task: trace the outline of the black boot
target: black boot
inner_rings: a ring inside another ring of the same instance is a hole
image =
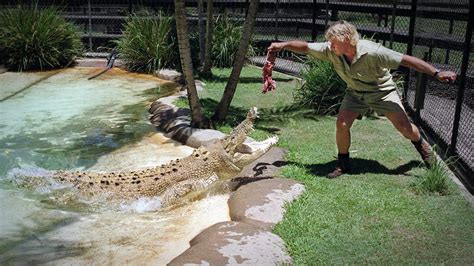
[[[426,142],[421,136],[419,141],[412,141],[412,143],[415,147],[427,167],[430,168],[430,167],[432,163],[432,158],[433,152],[431,148],[427,142]]]
[[[350,172],[349,155],[349,153],[345,154],[338,154],[338,160],[336,168],[326,176],[329,178],[335,178],[345,173],[346,173]]]

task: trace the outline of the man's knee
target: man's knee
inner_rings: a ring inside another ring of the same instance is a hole
[[[336,127],[338,131],[349,131],[352,125],[352,121],[350,121],[342,117],[338,117],[336,124]]]
[[[396,127],[402,134],[404,136],[407,138],[411,139],[416,136],[418,131],[416,126],[410,123],[402,123],[404,124],[400,124]]]
[[[418,137],[420,133],[419,134],[419,130],[414,124],[410,123],[408,127],[406,128],[407,132],[407,138],[410,138],[411,139],[415,137]]]
[[[341,132],[344,131],[349,131],[354,121],[359,115],[359,113],[351,111],[352,110],[342,109],[344,110],[340,110],[337,118],[336,125],[337,131]]]

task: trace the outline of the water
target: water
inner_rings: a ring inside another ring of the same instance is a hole
[[[177,143],[156,132],[148,120],[148,104],[160,96],[174,92],[175,87],[169,83],[147,75],[132,74],[118,69],[113,69],[91,81],[86,78],[101,70],[94,68],[72,68],[61,71],[41,73],[7,73],[0,75],[0,85],[9,87],[1,88],[0,99],[0,263],[94,264],[153,263],[166,263],[187,248],[187,242],[203,228],[228,219],[227,208],[227,195],[214,196],[166,212],[160,211],[159,198],[143,198],[136,201],[111,204],[104,199],[80,199],[69,186],[55,182],[51,177],[51,170],[62,169],[78,169],[102,171],[135,170],[159,165],[172,159],[185,157],[191,153],[192,149]]]

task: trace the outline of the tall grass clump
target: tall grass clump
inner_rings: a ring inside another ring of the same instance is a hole
[[[302,71],[302,77],[304,81],[301,87],[295,90],[295,100],[300,104],[310,106],[314,108],[318,114],[336,114],[338,110],[343,97],[346,86],[345,82],[338,76],[330,62],[310,58],[306,61]]]
[[[446,195],[450,194],[449,179],[449,171],[447,167],[442,160],[437,160],[434,152],[431,156],[432,160],[431,161],[430,168],[425,170],[412,184],[412,186],[415,190],[417,192],[421,194],[429,193],[433,193],[441,195]],[[454,159],[450,158],[445,161],[448,165],[452,163]]]
[[[219,15],[216,19],[215,23],[213,40],[212,53],[212,58],[213,66],[218,67],[232,67],[234,58],[238,50],[240,42],[243,32],[243,22],[233,20],[227,16],[223,15]],[[254,47],[250,45],[246,56],[252,56],[254,53]]]
[[[53,7],[41,9],[33,5],[29,6],[19,6],[16,8],[7,8],[0,11],[0,50],[2,53],[2,61],[11,69],[21,71],[26,70],[60,68],[65,66],[73,61],[75,57],[82,55],[83,49],[78,30],[75,26],[61,17],[58,9]]]
[[[143,11],[130,15],[126,20],[123,36],[120,40],[116,41],[118,50],[121,58],[127,68],[133,71],[150,73],[163,68],[178,68],[179,64],[179,60],[178,47],[176,33],[176,26],[174,18],[161,13],[154,15],[146,11]]]

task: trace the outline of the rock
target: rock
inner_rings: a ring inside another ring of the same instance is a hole
[[[196,130],[192,132],[190,136],[187,139],[185,144],[188,146],[192,147],[197,148],[202,144],[211,141],[215,139],[220,139],[227,135],[221,132],[216,130],[206,129],[199,129],[201,130]]]
[[[182,74],[174,70],[168,69],[162,69],[160,70],[155,72],[154,75],[155,76],[162,79],[174,82],[179,84],[183,84],[183,79]]]
[[[304,190],[304,186],[294,180],[278,178],[266,179],[250,183],[242,186],[235,192],[231,196],[229,200],[229,209],[231,220],[250,224],[265,230],[269,230],[273,229],[274,225],[281,221],[285,212],[284,208],[284,204],[293,200],[299,196]]]
[[[234,265],[238,264],[255,265],[272,265],[291,264],[292,260],[288,255],[281,238],[274,234],[251,225],[243,223],[230,221],[232,222],[220,222],[208,228],[203,231],[190,241],[191,247],[170,262],[169,265],[199,264],[202,265]]]
[[[195,80],[196,91],[197,90],[199,92],[204,90],[206,84],[203,82],[199,80]]]
[[[244,167],[240,173],[234,179],[248,179],[249,182],[254,182],[256,177],[260,179],[263,178],[274,177],[276,173],[280,171],[280,168],[286,164],[284,159],[288,151],[278,147],[272,147],[269,151],[257,160],[250,164]]]

